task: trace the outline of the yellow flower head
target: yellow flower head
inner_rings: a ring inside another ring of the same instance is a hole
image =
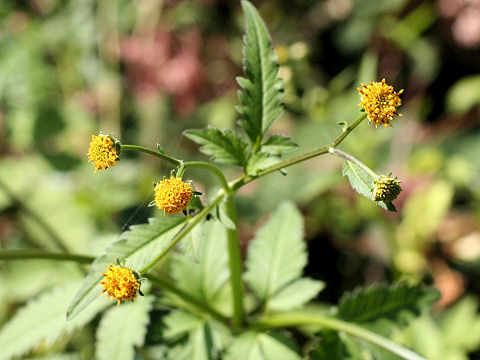
[[[401,104],[401,100],[399,96],[403,93],[403,89],[398,92],[395,92],[392,86],[387,85],[384,78],[381,82],[371,82],[368,86],[362,83],[362,88],[357,88],[361,97],[361,102],[360,104],[364,109],[367,114],[369,120],[377,126],[383,124],[384,127],[391,126],[391,121],[393,121],[396,116],[402,116],[402,114],[397,113],[396,110]]]
[[[121,301],[128,300],[132,300],[136,298],[141,284],[131,269],[120,266],[114,265],[109,265],[105,273],[101,275],[105,278],[100,282],[104,287],[101,293],[107,292],[109,298],[116,299],[118,300],[117,305],[120,305]]]
[[[95,167],[94,174],[99,170],[103,170],[107,168],[115,165],[119,158],[114,139],[107,135],[100,134],[98,135],[92,135],[92,140],[87,154],[89,158],[89,162],[93,162]]]
[[[375,201],[391,202],[396,199],[402,190],[401,186],[399,181],[388,176],[380,176],[374,183],[374,187],[372,193],[372,195]]]
[[[191,200],[192,200],[193,190],[190,184],[182,181],[181,177],[171,177],[171,178],[163,180],[155,185],[154,191],[155,193],[155,203],[158,208],[164,211],[166,215],[170,215],[178,213],[186,209]]]

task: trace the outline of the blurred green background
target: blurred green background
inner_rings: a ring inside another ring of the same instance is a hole
[[[286,177],[275,173],[242,188],[238,200],[242,244],[245,248],[254,233],[280,201],[287,198],[295,201],[305,215],[310,261],[306,273],[328,283],[319,300],[337,302],[342,293],[359,285],[400,280],[433,283],[444,295],[432,315],[425,316],[398,337],[431,360],[480,359],[480,318],[478,307],[480,264],[480,1],[469,0],[324,0],[254,1],[271,32],[285,84],[285,113],[271,131],[295,137],[302,152],[326,143],[342,130],[337,123],[357,118],[359,97],[356,88],[363,82],[385,79],[398,90],[404,88],[402,114],[391,129],[375,128],[364,123],[340,146],[358,157],[378,173],[390,173],[401,178],[403,191],[396,203],[399,213],[389,213],[353,192],[341,174],[341,160],[326,156],[290,168]],[[185,129],[213,125],[220,128],[234,128],[238,119],[235,77],[242,74],[242,34],[245,28],[239,2],[231,0],[62,0],[5,0],[0,2],[0,245],[2,249],[57,248],[31,211],[47,223],[71,251],[96,256],[129,225],[145,222],[149,216],[161,216],[161,212],[147,206],[153,198],[152,185],[172,168],[146,155],[125,153],[117,166],[94,175],[86,156],[91,134],[111,133],[125,143],[155,148],[157,142],[176,158],[205,159],[194,144],[180,134]],[[22,303],[55,285],[82,276],[74,265],[37,261],[0,263],[0,324],[8,320]],[[193,171],[186,174],[200,191],[210,193],[216,183],[206,173]],[[77,341],[88,347],[92,335],[86,331]],[[238,168],[225,167],[229,179],[239,174]],[[53,350],[37,349],[37,354]]]

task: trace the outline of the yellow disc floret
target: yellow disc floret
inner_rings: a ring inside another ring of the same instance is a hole
[[[109,298],[116,299],[118,300],[117,305],[120,305],[121,301],[128,300],[132,300],[136,298],[140,286],[140,282],[131,270],[121,266],[109,265],[105,273],[101,275],[105,278],[100,282],[104,287],[101,293],[107,292]]]
[[[387,85],[384,78],[381,82],[371,82],[368,86],[362,83],[362,88],[358,88],[361,97],[361,101],[360,105],[364,108],[369,120],[377,127],[379,125],[392,126],[391,122],[398,116],[403,116],[395,111],[401,104],[401,100],[399,96],[403,93],[403,89],[396,93],[392,86]]]
[[[165,179],[155,185],[154,191],[155,193],[155,203],[158,208],[164,211],[166,215],[170,215],[178,213],[186,209],[191,200],[192,200],[193,190],[190,184],[182,181],[181,177],[170,177],[172,178]]]
[[[119,156],[115,145],[115,141],[111,137],[107,135],[100,134],[98,135],[92,135],[92,140],[87,154],[89,158],[89,162],[93,162],[95,167],[94,174],[99,170],[103,170],[116,164],[119,158]]]

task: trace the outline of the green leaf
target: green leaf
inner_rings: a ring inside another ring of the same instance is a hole
[[[400,327],[406,326],[411,319],[418,316],[436,302],[439,298],[439,291],[432,287],[418,286],[412,286],[402,283],[388,286],[384,285],[377,285],[366,288],[360,288],[342,297],[338,307],[337,316],[343,320],[356,323],[367,326],[374,327],[377,332],[388,335],[394,326]]]
[[[243,118],[240,122],[250,140],[252,145],[257,151],[264,135],[276,119],[282,114],[283,108],[281,101],[282,93],[282,80],[278,76],[279,67],[276,62],[277,58],[274,52],[268,31],[263,21],[254,6],[249,1],[241,1],[246,20],[246,35],[244,39],[244,67],[246,78],[236,78],[243,91],[239,91],[239,99],[242,104],[236,108]]]
[[[204,360],[219,359],[218,353],[227,343],[231,341],[231,334],[228,328],[224,325],[214,321],[207,321],[203,318],[181,310],[176,310],[164,317],[164,321],[166,328],[164,332],[164,336],[166,340],[176,342],[187,336],[187,340],[184,344],[181,349],[174,349],[174,352],[170,351],[170,357],[175,360],[179,358]],[[175,357],[179,351],[182,356]]]
[[[246,280],[250,286],[261,300],[267,301],[275,294],[292,281],[301,276],[302,270],[306,264],[307,260],[307,255],[303,238],[303,218],[299,212],[291,202],[284,202],[272,216],[270,220],[261,228],[252,242],[248,251],[246,263],[247,270],[246,275]]]
[[[258,153],[254,153],[249,157],[246,169],[246,173],[249,175],[254,176],[258,175],[259,172],[265,169],[270,166],[274,165],[280,162],[282,160],[276,156],[272,156],[263,152]]]
[[[248,145],[245,140],[238,136],[232,130],[227,130],[224,132],[210,126],[205,129],[192,129],[184,131],[184,135],[197,143],[201,145],[200,151],[207,155],[211,156],[213,160],[219,163],[239,165],[243,167],[246,166],[246,161],[248,154]]]
[[[102,274],[110,264],[116,264],[118,260],[126,260],[125,266],[135,270],[139,270],[151,261],[163,250],[168,246],[187,218],[172,217],[162,216],[163,217],[149,219],[149,223],[145,224],[132,226],[129,231],[125,232],[122,236],[123,239],[115,242],[106,249],[106,253],[102,256],[97,258],[92,264],[91,269],[82,286],[76,294],[71,303],[67,313],[67,318],[72,319],[91,302],[100,296],[102,288],[100,282],[102,278]]]
[[[162,318],[163,323],[165,324],[166,328],[163,333],[164,338],[169,341],[175,341],[179,340],[186,335],[199,327],[203,325],[203,320],[197,316],[189,312],[182,310],[174,310]]]
[[[301,358],[294,348],[282,337],[277,335],[277,333],[265,333],[247,332],[234,339],[228,349],[224,360],[275,360],[279,359],[286,360],[300,360]]]
[[[347,160],[344,165],[342,171],[343,176],[347,176],[353,189],[358,193],[362,195],[372,201],[386,210],[392,211],[396,211],[395,206],[391,203],[386,203],[382,201],[378,202],[373,201],[372,192],[374,185],[375,180],[373,176],[364,171],[360,166]]]
[[[96,359],[103,360],[108,360],[112,359],[119,360],[133,360],[135,356],[135,346],[143,346],[149,320],[149,312],[152,307],[153,297],[150,296],[136,298],[133,302],[110,308],[104,315],[101,320],[97,331],[96,354]]]
[[[298,146],[291,137],[286,136],[277,134],[272,134],[262,145],[262,152],[268,153],[272,155],[278,155],[295,150]]]
[[[192,295],[212,305],[212,304],[222,288],[227,282],[230,273],[228,265],[228,258],[226,232],[225,228],[219,221],[213,220],[209,220],[199,224],[200,231],[196,233],[199,238],[198,257],[198,262],[193,259],[189,256],[179,254],[174,257],[172,267],[172,276],[177,286]]]
[[[100,299],[87,310],[73,320],[69,321],[65,320],[65,313],[71,299],[80,285],[79,280],[65,285],[58,286],[48,292],[44,293],[37,298],[30,301],[14,315],[12,319],[0,329],[0,359],[5,360],[22,355],[41,343],[47,346],[59,339],[62,335],[69,334],[88,323],[94,316],[108,305],[107,299]]]
[[[323,289],[325,285],[323,282],[307,278],[301,278],[289,284],[273,296],[273,297],[268,304],[268,309],[276,311],[286,311],[301,307],[302,306],[310,301]]]

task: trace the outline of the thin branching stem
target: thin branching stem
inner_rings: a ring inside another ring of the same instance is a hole
[[[52,252],[40,250],[0,250],[0,260],[14,260],[37,259],[45,259],[59,261],[71,261],[76,262],[82,264],[88,264],[92,262],[95,258],[90,256],[77,254]]]
[[[182,162],[181,161],[181,160],[176,159],[164,153],[147,148],[141,146],[135,145],[125,145],[121,144],[121,150],[125,150],[136,151],[147,153],[151,155],[156,156],[167,161],[176,166],[180,166]]]
[[[378,178],[378,175],[362,162],[361,161],[350,154],[338,149],[334,148],[330,148],[329,151],[332,154],[336,156],[344,159],[356,164],[357,165],[374,178]]]

